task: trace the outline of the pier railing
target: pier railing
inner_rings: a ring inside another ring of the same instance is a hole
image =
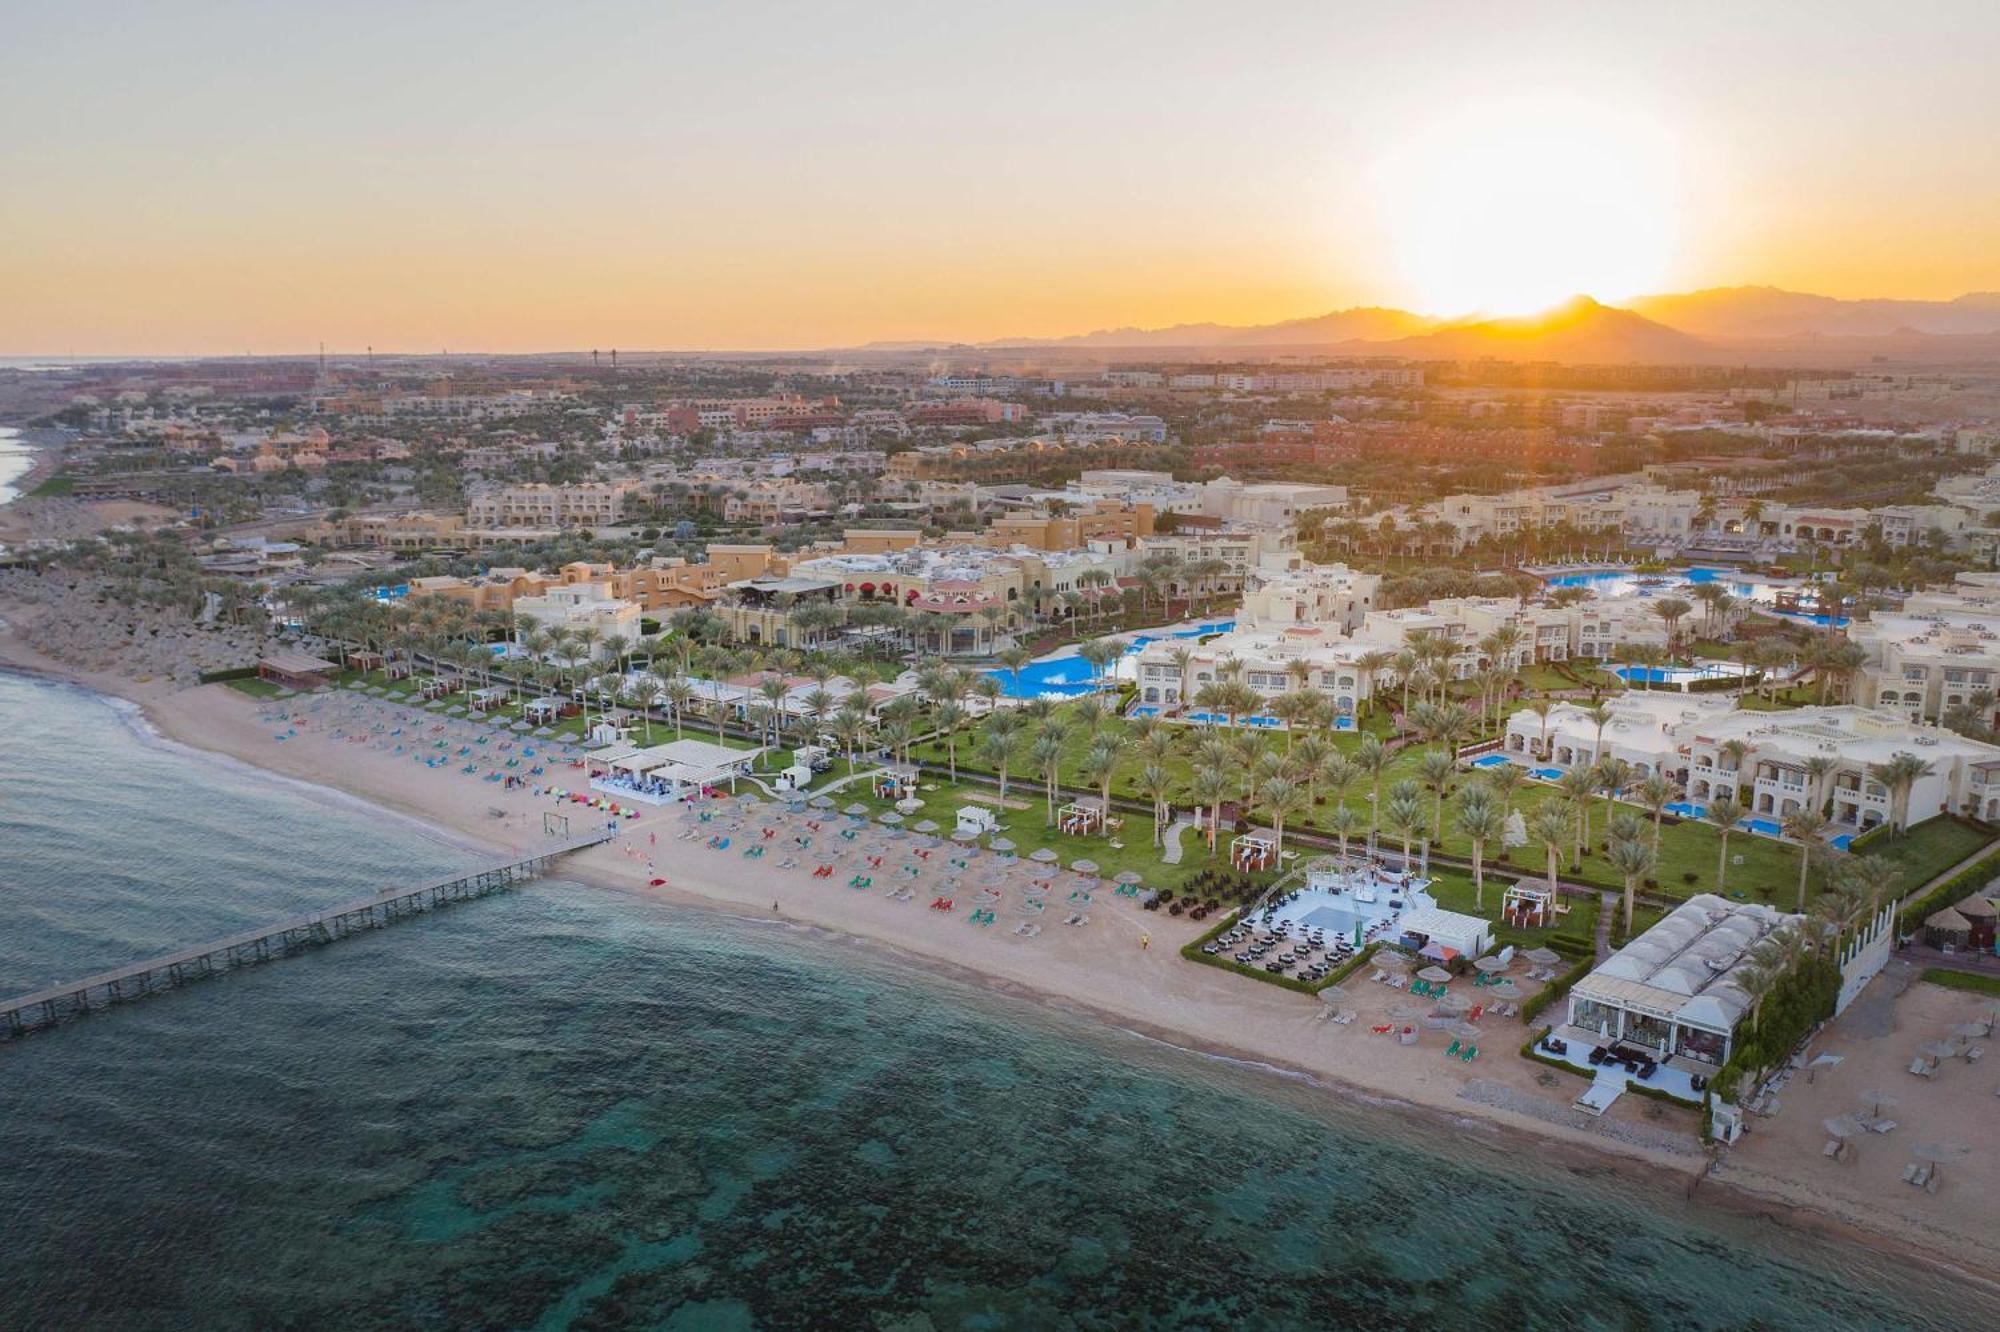
[[[109,1007],[270,960],[291,956],[365,930],[379,929],[448,904],[479,897],[540,877],[560,857],[610,839],[610,829],[600,828],[517,856],[422,882],[388,887],[369,897],[344,902],[123,967],[0,1001],[0,1039],[16,1037]]]

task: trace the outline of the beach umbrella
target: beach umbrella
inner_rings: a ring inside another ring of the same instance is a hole
[[[1071,869],[1079,874],[1090,875],[1097,873],[1098,867],[1095,862],[1088,859],[1079,859],[1071,863]]]
[[[1337,1007],[1347,1001],[1351,997],[1343,986],[1338,984],[1330,984],[1321,988],[1318,992],[1319,997],[1323,1003],[1329,1007]]]
[[[1920,1053],[1933,1059],[1943,1059],[1955,1057],[1960,1053],[1960,1046],[1955,1042],[1941,1040],[1929,1042],[1920,1047]]]
[[[1844,1140],[1867,1131],[1852,1115],[1842,1114],[1822,1120],[1825,1130],[1831,1137]]]
[[[1525,952],[1522,956],[1531,963],[1538,966],[1547,966],[1556,964],[1562,960],[1561,955],[1546,947],[1536,947]]]
[[[1463,1041],[1476,1041],[1484,1035],[1482,1029],[1475,1024],[1461,1021],[1451,1024],[1447,1029],[1454,1038]]]
[[[1497,975],[1504,972],[1509,965],[1508,961],[1502,959],[1497,955],[1488,955],[1475,960],[1474,965],[1477,970],[1486,975]]]
[[[970,849],[977,838],[977,834],[970,829],[958,828],[951,835],[951,839],[955,842],[966,845]]]
[[[811,798],[808,803],[814,808],[823,810],[834,808],[835,802],[831,797],[824,795],[819,795]]]
[[[1870,1115],[1879,1117],[1885,1110],[1898,1104],[1899,1097],[1877,1090],[1868,1090],[1861,1093],[1860,1099]]]
[[[1377,952],[1372,959],[1374,964],[1390,970],[1399,971],[1406,970],[1411,964],[1410,959],[1404,954],[1398,951],[1385,949]]]
[[[857,817],[865,817],[869,812],[868,807],[856,801],[844,808],[843,813]]]
[[[1965,1145],[1933,1142],[1919,1144],[1912,1153],[1919,1159],[1941,1164],[1959,1160],[1968,1154],[1969,1150]]]
[[[988,844],[990,849],[1000,852],[1013,852],[1017,847],[1012,840],[1003,836],[998,836],[991,839]]]
[[[1953,1036],[1966,1039],[1974,1039],[1987,1036],[1989,1032],[1987,1024],[1976,1021],[1969,1021],[1956,1024],[1949,1029]]]
[[[1525,991],[1515,982],[1509,979],[1503,979],[1485,987],[1485,993],[1491,998],[1505,1002],[1515,1002],[1525,997]]]
[[[933,833],[939,831],[940,825],[930,819],[925,819],[912,826],[915,831],[921,833]]]
[[[1055,852],[1047,848],[1040,848],[1030,853],[1029,859],[1037,863],[1048,864],[1057,862],[1058,857]]]
[[[1134,870],[1126,870],[1118,873],[1114,878],[1115,883],[1129,885],[1135,885],[1143,882],[1143,875]]]
[[[1438,998],[1433,1006],[1433,1011],[1457,1015],[1468,1011],[1472,1005],[1471,999],[1463,994],[1449,993]]]
[[[1435,984],[1442,984],[1449,983],[1453,978],[1450,972],[1441,967],[1433,965],[1424,968],[1417,973],[1418,978],[1427,982]]]
[[[898,825],[904,821],[904,816],[894,811],[890,811],[880,815],[878,821],[888,825]]]

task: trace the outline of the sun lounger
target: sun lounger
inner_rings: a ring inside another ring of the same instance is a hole
[[[1871,1131],[1879,1133],[1887,1133],[1895,1129],[1898,1125],[1898,1121],[1886,1119],[1877,1119],[1868,1124]]]
[[[1908,1070],[1911,1074],[1927,1078],[1932,1076],[1935,1070],[1924,1058],[1918,1058],[1912,1062]]]
[[[1370,1030],[1373,1034],[1382,1035],[1390,1033],[1393,1029],[1392,1024],[1379,1024],[1371,1026]]]
[[[1472,1062],[1477,1056],[1479,1052],[1477,1045],[1467,1045],[1459,1056],[1462,1062]]]
[[[1447,1058],[1458,1056],[1462,1048],[1462,1042],[1454,1039],[1444,1052]]]

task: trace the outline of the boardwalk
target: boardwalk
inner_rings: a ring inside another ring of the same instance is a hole
[[[0,1039],[20,1036],[117,1003],[130,1001],[271,959],[290,956],[364,930],[381,928],[450,903],[480,897],[541,876],[557,858],[610,839],[609,829],[599,829],[520,856],[416,884],[391,886],[376,894],[270,924],[131,965],[0,1002]]]

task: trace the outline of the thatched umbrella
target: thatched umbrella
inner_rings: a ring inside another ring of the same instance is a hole
[[[1072,862],[1070,868],[1077,873],[1086,876],[1095,875],[1098,871],[1098,866],[1094,861],[1087,859],[1079,859]]]
[[[940,825],[935,821],[927,818],[913,825],[914,831],[925,834],[934,833],[940,831]]]
[[[1968,1040],[1986,1037],[1989,1033],[1988,1024],[1980,1021],[1968,1021],[1955,1024],[1949,1029],[1951,1034],[1956,1037]]]
[[[1495,954],[1481,957],[1475,960],[1473,966],[1483,974],[1491,976],[1503,973],[1508,969],[1510,962],[1502,959],[1499,955]]]
[[[1457,1015],[1467,1012],[1472,1006],[1471,998],[1459,993],[1448,993],[1438,997],[1433,1007],[1433,1011]]]
[[[988,842],[989,849],[999,852],[1013,852],[1016,848],[1016,844],[1009,838],[1002,836],[995,836]]]
[[[1843,1114],[1823,1119],[1823,1126],[1828,1134],[1839,1144],[1835,1152],[1836,1159],[1845,1159],[1852,1151],[1850,1140],[1866,1132],[1865,1128],[1850,1115]]]
[[[868,807],[856,801],[844,808],[843,813],[853,817],[866,817],[870,812]]]
[[[1376,965],[1395,971],[1405,971],[1412,963],[1407,955],[1392,949],[1383,949],[1374,954],[1371,960]]]
[[[1537,966],[1549,966],[1557,964],[1563,960],[1561,955],[1553,950],[1546,947],[1538,947],[1528,950],[1521,955],[1529,962]]]
[[[1933,1142],[1919,1144],[1912,1153],[1919,1159],[1932,1164],[1931,1178],[1926,1187],[1934,1191],[1939,1180],[1943,1164],[1958,1161],[1968,1154],[1969,1148],[1959,1144]]]
[[[1037,863],[1044,864],[1056,863],[1059,858],[1055,852],[1047,848],[1038,848],[1030,854],[1029,859]]]
[[[975,849],[978,834],[970,829],[960,828],[951,833],[951,839],[968,850]]]
[[[1503,1002],[1516,1002],[1524,998],[1526,993],[1517,982],[1510,979],[1503,979],[1485,987],[1484,992],[1489,998]]]
[[[897,825],[904,822],[904,816],[898,812],[890,811],[879,816],[878,822],[889,825]]]
[[[1455,1039],[1462,1041],[1477,1041],[1484,1034],[1481,1028],[1470,1022],[1455,1022],[1446,1029]]]
[[[1136,885],[1143,882],[1143,876],[1135,870],[1125,870],[1114,876],[1114,881],[1119,884],[1126,885]]]
[[[1877,1090],[1867,1090],[1860,1093],[1860,1099],[1871,1117],[1878,1117],[1887,1109],[1892,1108],[1899,1103],[1899,1097]]]
[[[1434,965],[1425,967],[1417,973],[1417,978],[1433,984],[1445,984],[1450,982],[1453,978],[1452,974],[1443,968]]]
[[[811,798],[808,802],[812,808],[823,810],[834,808],[835,802],[829,795],[819,795]]]

